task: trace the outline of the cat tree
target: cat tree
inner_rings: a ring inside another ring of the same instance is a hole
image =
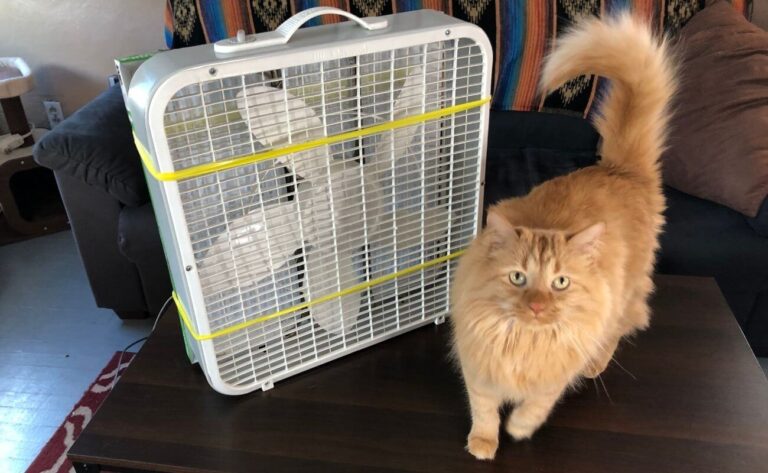
[[[50,171],[38,166],[32,158],[33,144],[45,134],[47,130],[30,127],[20,96],[32,90],[34,83],[30,68],[23,59],[16,57],[0,58],[0,102],[10,134],[0,135],[0,216],[5,222],[8,231],[24,235],[36,235],[60,230],[67,227],[67,221],[54,179]],[[21,239],[19,237],[0,235],[0,241]]]

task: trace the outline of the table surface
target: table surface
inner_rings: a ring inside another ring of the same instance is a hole
[[[198,367],[188,364],[175,312],[171,308],[106,401],[69,452],[71,460],[114,468],[176,472],[237,471],[248,472],[319,471],[508,472],[759,472],[768,469],[768,383],[713,280],[681,277],[658,277],[652,328],[620,346],[617,359],[634,378],[613,363],[602,377],[610,397],[590,381],[566,395],[549,420],[529,441],[515,443],[503,434],[495,462],[477,462],[464,449],[469,420],[467,402],[457,371],[448,359],[449,325],[428,326],[277,383],[273,390],[230,398],[212,391]]]

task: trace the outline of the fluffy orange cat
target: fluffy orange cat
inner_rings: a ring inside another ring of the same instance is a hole
[[[664,42],[654,38],[646,24],[628,14],[609,20],[586,19],[558,41],[543,70],[541,90],[552,91],[569,79],[580,74],[596,74],[613,80],[595,124],[603,139],[600,164],[543,183],[525,197],[505,200],[488,209],[487,225],[459,262],[452,296],[454,344],[468,392],[472,421],[466,449],[478,459],[492,459],[497,451],[501,406],[509,401],[515,406],[504,427],[517,440],[528,438],[541,426],[566,388],[582,377],[596,377],[605,369],[622,337],[649,326],[648,297],[653,288],[652,275],[664,207],[658,160],[663,147],[668,120],[667,106],[675,87],[675,75]]]

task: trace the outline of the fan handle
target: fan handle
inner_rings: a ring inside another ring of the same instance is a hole
[[[244,30],[239,30],[237,36],[219,41],[214,44],[214,49],[217,54],[232,54],[270,46],[287,44],[299,28],[308,21],[319,16],[332,14],[348,18],[367,30],[372,31],[387,28],[388,20],[384,18],[376,17],[361,18],[349,12],[333,7],[315,7],[300,12],[283,22],[275,31],[258,34],[246,35]]]

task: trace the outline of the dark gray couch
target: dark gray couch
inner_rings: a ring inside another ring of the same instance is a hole
[[[112,309],[122,318],[140,318],[157,313],[170,294],[171,288],[159,235],[141,166],[133,141],[120,87],[115,86],[109,89],[63,122],[48,134],[50,138],[39,141],[34,150],[34,158],[40,165],[53,170],[96,302],[99,307]]]
[[[98,305],[113,309],[122,317],[133,317],[156,313],[170,293],[171,288],[155,221],[119,88],[113,87],[65,121],[42,140],[35,149],[35,161],[55,172],[82,258]],[[768,240],[756,232],[768,216],[768,209],[764,209],[762,220],[749,220],[728,208],[667,188],[668,204],[666,231],[663,236],[658,269],[664,273],[715,277],[753,349],[760,356],[768,356]],[[491,112],[486,181],[486,205],[505,197],[525,194],[539,182],[595,163],[598,135],[585,119],[535,112]]]

